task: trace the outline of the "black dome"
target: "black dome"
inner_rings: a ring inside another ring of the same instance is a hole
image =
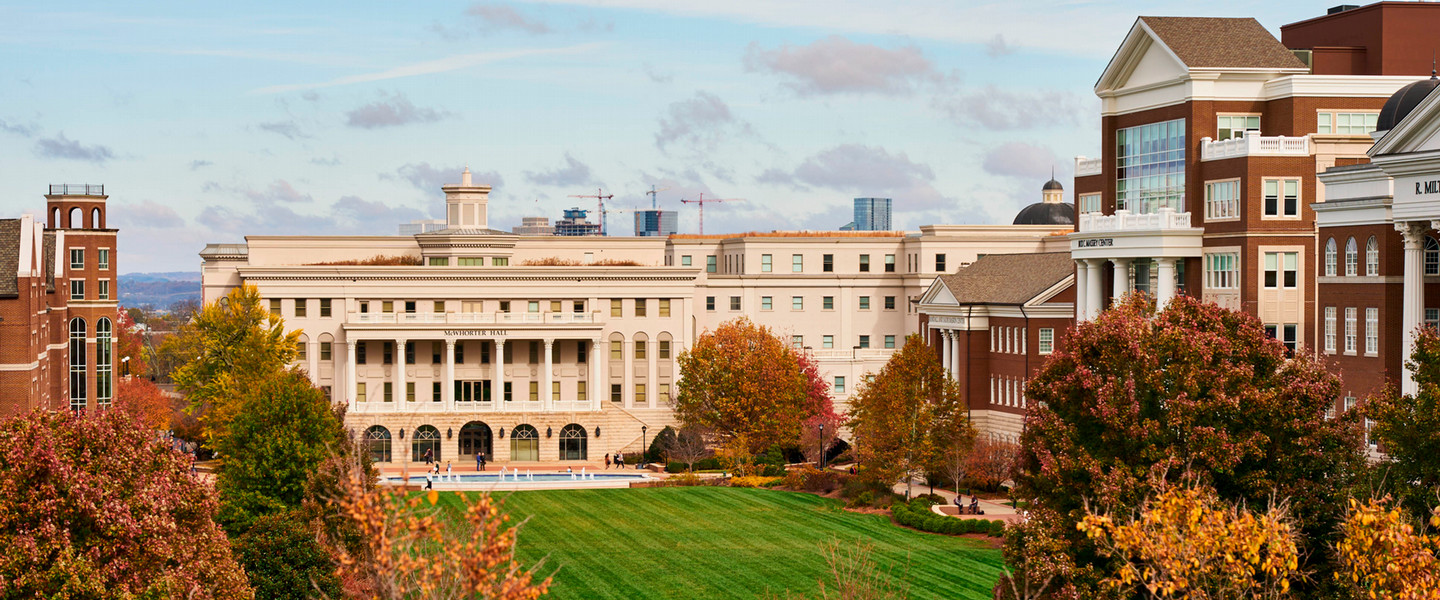
[[[1075,208],[1073,204],[1067,203],[1046,203],[1042,202],[1030,205],[1020,211],[1014,219],[1013,224],[1018,225],[1073,225],[1075,217]]]
[[[1377,131],[1387,131],[1391,129],[1401,121],[1440,84],[1440,80],[1433,76],[1429,79],[1415,82],[1403,87],[1390,97],[1383,106],[1377,120]]]
[[[1058,181],[1053,178],[1043,185],[1042,191],[1055,190],[1063,190],[1063,185]]]

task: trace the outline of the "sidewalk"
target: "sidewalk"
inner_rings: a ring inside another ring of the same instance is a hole
[[[977,502],[984,515],[957,515],[951,514],[946,516],[955,516],[959,518],[972,518],[997,519],[1009,522],[1018,520],[1020,516],[1017,511],[1008,504],[982,499]],[[934,491],[935,494],[945,499],[945,505],[953,509],[956,492],[936,487]],[[911,492],[913,496],[930,493],[930,488],[921,480],[911,479]],[[896,484],[893,489],[897,494],[904,495],[906,491],[906,484],[902,482]],[[961,502],[968,506],[970,497],[965,495]],[[932,508],[939,508],[943,505],[937,505]]]

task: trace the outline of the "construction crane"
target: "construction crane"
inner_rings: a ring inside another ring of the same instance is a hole
[[[581,198],[592,198],[597,200],[599,205],[598,212],[600,216],[600,235],[607,235],[606,230],[606,224],[604,200],[614,198],[613,194],[607,195],[603,193],[603,189],[597,188],[597,194],[593,195],[571,195],[568,197]]]
[[[658,208],[657,199],[657,192],[664,191],[672,189],[668,187],[664,188],[656,188],[653,184],[651,191],[643,192],[647,195],[650,195],[652,199],[652,210],[656,209]]]
[[[743,201],[743,199],[723,199],[713,198],[705,199],[702,192],[698,198],[693,200],[687,199],[681,199],[681,203],[694,203],[699,205],[699,233],[703,236],[703,212],[705,203]]]

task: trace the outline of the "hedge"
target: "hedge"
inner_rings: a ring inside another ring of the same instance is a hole
[[[934,513],[930,508],[933,502],[928,499],[918,498],[907,503],[895,503],[890,509],[896,521],[902,525],[928,532],[954,535],[970,533],[979,533],[995,537],[1002,537],[1005,523],[999,520],[975,519],[963,519]]]

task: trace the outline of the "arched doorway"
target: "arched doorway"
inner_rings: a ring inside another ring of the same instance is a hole
[[[362,440],[363,448],[369,452],[371,463],[389,462],[392,460],[391,449],[391,434],[384,426],[374,425],[365,430]]]
[[[433,451],[433,460],[441,461],[441,437],[437,429],[430,425],[422,425],[415,430],[412,436],[412,455],[411,460],[416,462],[423,461],[427,450]]]
[[[527,424],[521,424],[514,427],[511,432],[511,461],[539,461],[539,439],[538,432],[534,427]]]
[[[473,460],[476,454],[482,455],[486,461],[493,461],[493,433],[487,423],[472,421],[462,427],[459,434],[459,441],[460,453],[462,460]]]
[[[559,452],[560,460],[587,460],[587,435],[584,428],[576,424],[570,424],[561,429],[559,443]]]

